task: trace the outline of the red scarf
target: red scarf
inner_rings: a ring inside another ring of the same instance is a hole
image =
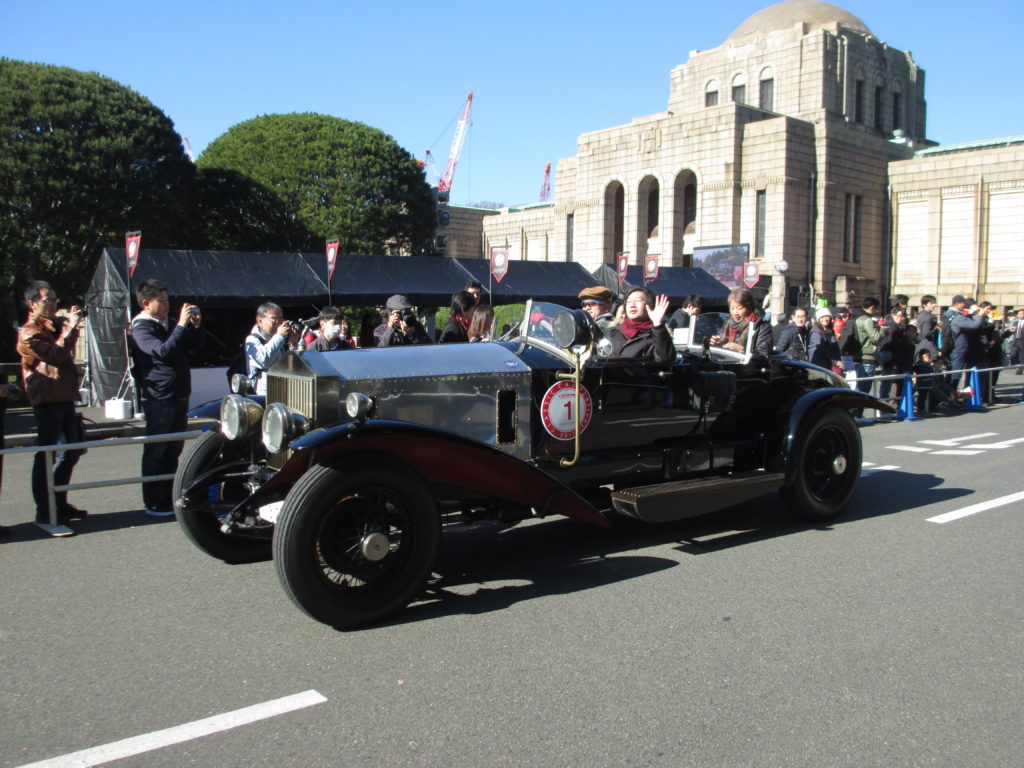
[[[457,324],[462,331],[468,333],[470,321],[466,319],[460,315],[455,315],[455,319]]]
[[[622,321],[620,328],[623,334],[628,339],[632,339],[641,333],[652,330],[654,324],[649,320],[638,321],[627,318]]]

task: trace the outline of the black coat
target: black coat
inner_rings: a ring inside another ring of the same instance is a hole
[[[631,339],[627,338],[618,325],[607,330],[606,337],[612,344],[612,357],[623,358],[646,359],[661,363],[673,362],[675,358],[675,351],[670,333],[664,324],[640,333]]]
[[[791,322],[782,332],[776,346],[777,352],[785,354],[792,359],[805,361],[809,360],[809,325],[799,326]]]

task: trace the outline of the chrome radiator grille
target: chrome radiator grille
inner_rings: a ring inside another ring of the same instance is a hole
[[[315,424],[315,379],[308,377],[296,378],[277,375],[268,375],[267,384],[267,404],[278,402],[283,403],[290,409],[302,414]],[[268,455],[268,467],[276,469],[282,467],[290,456],[289,450]]]

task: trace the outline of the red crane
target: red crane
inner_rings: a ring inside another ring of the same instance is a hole
[[[551,164],[549,161],[545,166],[540,193],[540,201],[543,202],[549,201],[551,196]]]
[[[439,172],[429,148],[425,153],[426,163],[431,167],[437,180],[437,190],[442,191],[450,190],[457,163],[465,137],[473,95],[470,91],[457,123],[446,167],[443,174]]]

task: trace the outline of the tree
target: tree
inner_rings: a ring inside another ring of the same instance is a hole
[[[0,246],[3,250],[2,279],[8,293],[5,310],[21,304],[17,296],[30,279],[44,279],[52,283],[64,301],[73,301],[83,293],[102,247],[122,244],[125,230],[143,230],[143,247],[170,248],[186,245],[185,219],[194,172],[170,119],[146,98],[108,78],[63,67],[0,59],[0,141],[5,149],[0,154]]]
[[[428,250],[434,229],[434,204],[430,189],[416,160],[388,135],[365,124],[308,112],[260,116],[235,126],[208,146],[196,163],[202,169],[232,170],[247,176],[276,194],[291,211],[295,212],[314,235],[320,248],[324,238],[339,237],[341,253],[418,254]]]
[[[316,251],[323,247],[322,243],[272,190],[235,170],[216,168],[200,168],[197,173],[192,224],[192,248],[209,250],[262,251]]]

